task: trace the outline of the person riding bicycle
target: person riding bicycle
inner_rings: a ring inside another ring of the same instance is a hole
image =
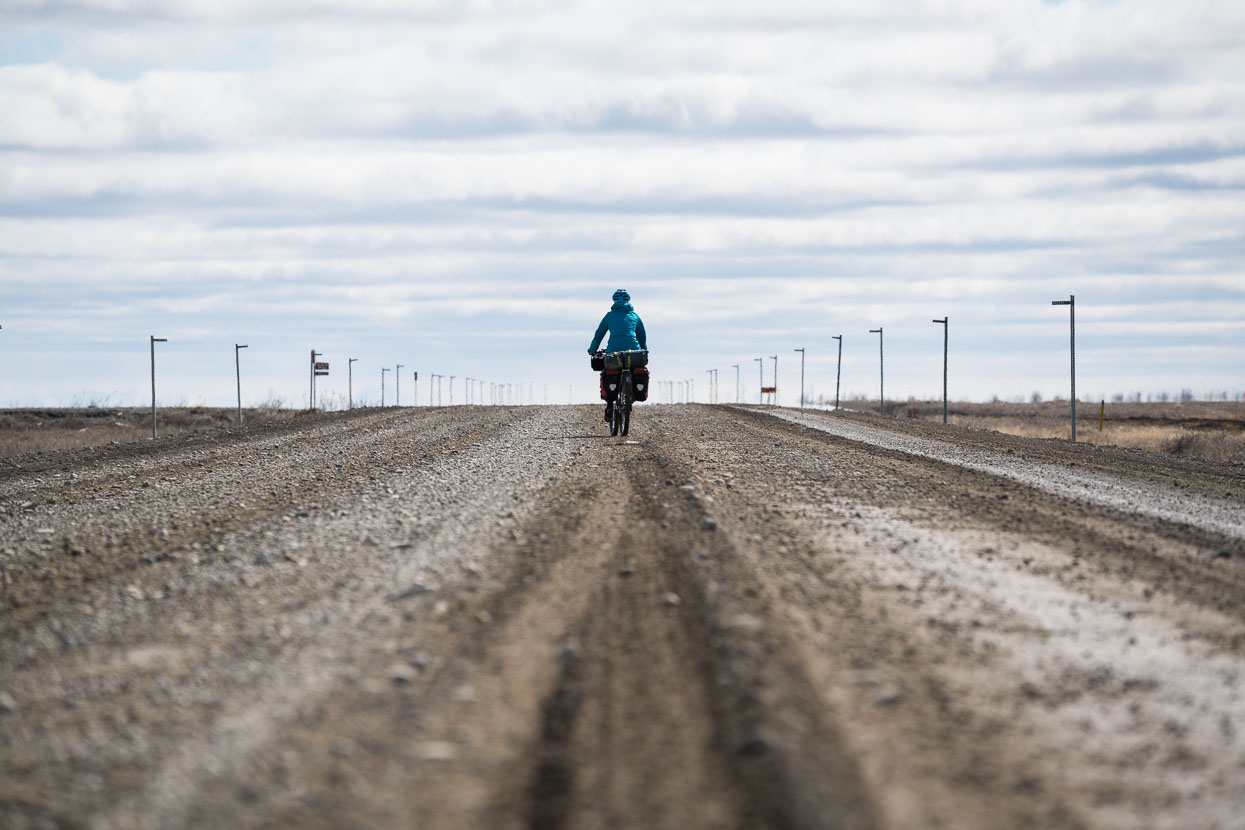
[[[619,289],[612,294],[613,305],[600,322],[588,350],[589,355],[595,354],[605,334],[609,332],[608,352],[647,349],[646,332],[642,321],[630,303],[631,297],[625,289]],[[613,401],[609,400],[606,404],[605,419],[608,423],[611,417]],[[602,376],[604,383],[604,372]]]

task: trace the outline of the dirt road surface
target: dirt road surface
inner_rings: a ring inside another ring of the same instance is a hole
[[[596,407],[458,408],[357,411],[233,433],[224,431],[0,463],[0,828],[734,828],[1242,828],[1245,803],[1245,468],[858,415],[700,406],[640,407],[630,438],[607,438]]]

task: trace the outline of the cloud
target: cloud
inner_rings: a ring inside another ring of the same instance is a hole
[[[0,348],[20,352],[15,389],[47,389],[67,400],[113,371],[126,389],[133,371],[65,358],[41,363],[68,330],[80,350],[122,349],[153,331],[175,332],[168,354],[192,391],[195,360],[212,366],[222,338],[250,338],[255,376],[293,399],[303,371],[280,362],[313,346],[375,362],[434,361],[460,375],[535,373],[559,385],[576,380],[579,355],[614,287],[631,286],[672,377],[804,344],[815,372],[824,369],[830,333],[886,325],[896,382],[926,390],[931,315],[953,318],[959,395],[1021,394],[1057,379],[1065,331],[1049,300],[1075,292],[1083,306],[1089,377],[1142,387],[1149,369],[1117,346],[1162,336],[1188,356],[1187,382],[1213,386],[1236,370],[1245,244],[1245,69],[1238,58],[1245,11],[1239,4],[904,0],[867,4],[712,2],[661,3],[238,1],[25,0],[1,10],[0,85]],[[856,333],[844,358],[863,373],[872,358]],[[514,339],[526,344],[521,358],[504,347]]]

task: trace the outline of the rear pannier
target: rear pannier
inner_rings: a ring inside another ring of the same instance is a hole
[[[646,401],[649,393],[650,381],[649,370],[642,368],[633,371],[632,375],[634,394],[634,400],[639,402]]]

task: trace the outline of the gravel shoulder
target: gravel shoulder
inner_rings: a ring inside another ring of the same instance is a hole
[[[467,407],[353,412],[278,426],[8,462],[0,479],[0,827],[166,828],[171,827],[1233,827],[1245,805],[1245,489],[1240,468],[851,415],[703,406],[640,407],[630,439],[608,439],[595,407]]]

